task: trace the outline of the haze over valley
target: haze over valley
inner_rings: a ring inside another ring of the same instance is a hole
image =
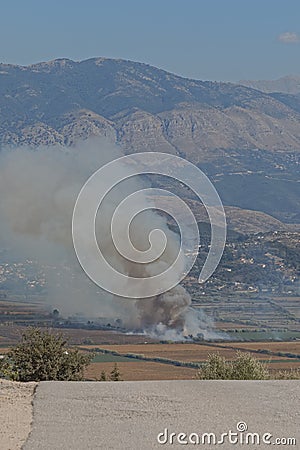
[[[300,106],[298,93],[266,92],[236,84],[193,80],[180,77],[149,65],[124,60],[94,58],[78,62],[67,59],[59,59],[27,66],[0,64],[0,124],[2,153],[8,154],[18,148],[18,165],[23,155],[29,170],[28,179],[46,182],[48,168],[58,174],[61,169],[57,165],[68,165],[68,160],[55,157],[56,152],[63,148],[83,159],[76,170],[82,179],[103,161],[111,159],[117,150],[121,154],[152,151],[164,152],[186,158],[204,171],[213,182],[225,206],[228,228],[228,236],[224,254],[219,267],[211,279],[203,286],[198,284],[197,275],[208,254],[210,243],[210,227],[206,210],[190,191],[174,181],[155,176],[147,180],[157,187],[166,187],[177,194],[189,204],[199,225],[202,243],[195,267],[183,283],[196,307],[216,322],[217,326],[226,332],[226,323],[235,323],[273,330],[286,328],[300,334],[300,317],[294,297],[299,295],[299,235],[300,223],[299,202]],[[82,313],[83,309],[80,305],[86,282],[74,282],[78,275],[70,276],[75,287],[71,295],[52,288],[70,278],[69,269],[57,264],[57,257],[41,264],[36,261],[36,255],[10,252],[6,245],[2,252],[3,261],[0,277],[0,288],[3,296],[18,294],[28,299],[45,295],[49,298],[46,303],[60,310],[64,318]],[[108,317],[101,324],[112,323],[118,328],[121,322],[126,329],[125,313],[103,305],[98,311],[97,300],[93,299],[87,315],[91,317]],[[20,178],[13,162],[11,175],[5,168],[7,178],[1,190],[9,189],[11,180]],[[35,157],[31,160],[33,150],[45,155],[44,168],[40,165],[35,168]],[[55,186],[41,187],[36,184],[40,199]],[[289,295],[291,301],[273,300],[276,295]],[[25,195],[23,218],[24,224],[29,200]],[[68,170],[74,170],[77,164],[73,158]],[[236,310],[235,315],[231,313],[230,301]],[[70,297],[70,301],[61,299],[62,294]],[[168,196],[159,200],[167,205]],[[95,298],[95,292],[88,291],[90,298]],[[265,321],[264,316],[269,309],[269,319]],[[48,208],[46,195],[43,205]],[[202,325],[208,320],[202,316]],[[207,322],[204,328],[212,326]]]

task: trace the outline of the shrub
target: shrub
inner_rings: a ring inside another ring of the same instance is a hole
[[[116,363],[114,366],[114,367],[110,373],[110,380],[113,381],[121,381],[121,375],[118,367]]]
[[[107,381],[107,376],[105,371],[103,369],[102,372],[101,372],[99,381]]]
[[[269,373],[265,364],[261,363],[258,359],[250,355],[249,353],[237,352],[234,360],[230,361],[226,361],[224,357],[220,356],[218,353],[210,354],[206,363],[200,369],[197,375],[198,379],[214,380],[218,379],[227,380],[264,380],[269,378]]]
[[[210,354],[209,353],[207,362],[200,369],[197,375],[197,378],[202,379],[214,379],[212,380],[221,379],[230,379],[232,370],[230,363],[226,362],[225,358],[218,353]]]
[[[270,377],[271,379],[284,380],[299,380],[300,378],[300,369],[298,368],[294,368],[296,369],[282,370],[281,370],[276,373],[271,375]]]
[[[121,381],[121,374],[118,367],[116,363],[115,363],[114,367],[111,371],[108,377],[107,373],[103,370],[101,371],[100,378],[96,381]]]
[[[35,381],[66,380],[75,381],[83,379],[83,372],[85,367],[90,364],[93,354],[82,354],[77,350],[70,350],[67,346],[67,342],[61,334],[52,334],[48,330],[44,331],[38,328],[28,328],[23,334],[20,343],[11,349],[3,360],[0,369],[1,374],[10,379],[17,381]]]
[[[232,364],[232,379],[237,380],[263,380],[268,379],[269,373],[266,364],[262,363],[256,358],[252,356],[249,353],[237,352],[236,357]]]

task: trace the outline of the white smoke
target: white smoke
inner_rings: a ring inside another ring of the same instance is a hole
[[[0,188],[1,194],[0,213],[1,221],[0,236],[1,244],[9,248],[12,253],[24,257],[35,258],[39,261],[57,267],[63,265],[68,269],[63,271],[59,282],[48,274],[48,302],[59,309],[63,315],[83,314],[87,317],[105,317],[115,319],[119,318],[128,330],[143,330],[149,334],[172,340],[180,340],[184,336],[202,333],[205,338],[214,337],[211,324],[204,315],[191,308],[191,297],[182,286],[177,286],[165,293],[152,298],[135,300],[116,297],[100,289],[89,280],[81,269],[75,255],[72,244],[71,223],[73,209],[79,191],[88,178],[102,165],[119,156],[120,152],[116,146],[102,140],[91,139],[72,148],[59,146],[30,149],[25,147],[1,151],[0,156]],[[141,181],[131,180],[112,190],[99,212],[96,225],[98,241],[108,261],[118,270],[127,275],[138,277],[145,277],[159,273],[167,266],[172,264],[179,250],[179,237],[168,228],[166,219],[152,210],[142,213],[131,223],[131,236],[134,246],[140,250],[145,250],[149,246],[148,233],[154,229],[163,229],[168,241],[166,249],[161,257],[149,264],[132,263],[118,254],[111,238],[110,225],[112,214],[121,200],[141,187]],[[126,224],[120,223],[120,235]]]

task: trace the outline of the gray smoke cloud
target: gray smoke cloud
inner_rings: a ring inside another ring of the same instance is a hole
[[[206,339],[218,336],[212,330],[212,325],[203,313],[192,309],[190,294],[180,285],[155,297],[139,300],[128,299],[117,297],[102,290],[88,279],[77,261],[72,242],[71,226],[72,214],[77,195],[85,182],[99,167],[113,159],[119,157],[121,152],[115,145],[98,138],[82,142],[71,148],[60,146],[32,148],[25,147],[0,151],[0,188],[1,194],[0,213],[1,221],[0,236],[1,246],[7,246],[13,255],[25,258],[36,258],[39,262],[57,269],[47,272],[47,300],[53,307],[57,307],[63,315],[81,314],[89,318],[103,317],[121,320],[124,327],[129,330],[142,330],[151,335],[169,339],[181,339],[187,335],[196,335],[201,332]],[[110,225],[113,212],[122,199],[141,188],[143,182],[131,179],[114,188],[107,196],[97,215],[96,226],[98,243],[110,264],[124,274],[137,277],[146,277],[160,272],[175,260],[181,242],[178,236],[168,228],[166,218],[151,210],[142,213],[133,220],[130,229],[130,236],[135,247],[142,251],[149,247],[149,232],[154,229],[162,229],[167,237],[167,246],[160,258],[149,264],[134,263],[120,256],[116,250],[110,234]],[[120,221],[120,234],[125,225]],[[149,205],[149,199],[145,199],[145,204]],[[183,259],[181,270],[186,262]]]

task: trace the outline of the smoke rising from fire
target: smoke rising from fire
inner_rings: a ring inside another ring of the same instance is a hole
[[[81,269],[75,255],[72,242],[71,223],[74,204],[82,186],[95,170],[120,155],[119,149],[107,141],[96,139],[91,139],[70,149],[62,146],[12,149],[0,152],[0,183],[1,197],[0,210],[1,222],[0,235],[1,245],[7,247],[14,255],[26,258],[34,258],[48,266],[55,266],[60,273],[60,278],[51,271],[47,272],[48,284],[48,302],[59,309],[63,315],[82,314],[90,318],[104,317],[121,320],[124,327],[129,330],[143,330],[150,334],[170,339],[179,339],[186,335],[202,333],[205,338],[214,337],[211,326],[205,315],[191,308],[191,298],[187,291],[179,285],[164,293],[146,299],[136,300],[118,297],[104,291],[89,280]],[[144,252],[149,246],[149,233],[155,229],[162,230],[167,238],[166,249],[160,257],[148,264],[141,264],[130,261],[119,254],[111,237],[110,228],[113,213],[122,200],[143,187],[144,180],[129,179],[110,192],[99,210],[96,222],[96,232],[98,243],[110,264],[127,276],[144,277],[159,273],[174,262],[180,246],[180,237],[168,228],[166,218],[149,209],[136,216],[130,226],[130,237],[135,248]],[[126,224],[120,215],[116,230],[121,237]],[[141,199],[141,209],[153,205],[146,197]],[[178,270],[184,270],[185,260],[181,257]]]

